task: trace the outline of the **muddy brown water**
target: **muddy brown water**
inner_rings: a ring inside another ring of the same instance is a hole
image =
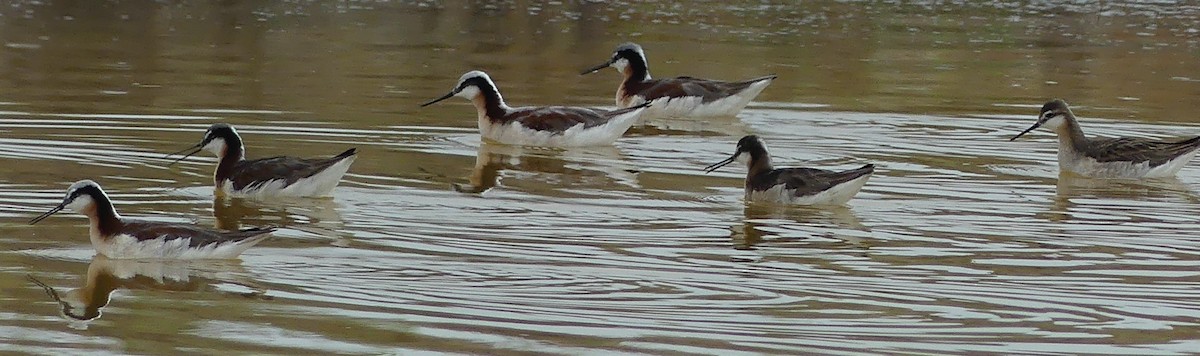
[[[1043,101],[1059,96],[1072,103],[1088,134],[1171,138],[1200,135],[1200,7],[1190,3],[1057,5],[1019,2],[957,5],[807,2],[801,5],[744,1],[564,3],[309,2],[9,2],[0,12],[0,350],[25,353],[184,354],[237,353],[690,354],[1028,353],[1179,354],[1200,351],[1200,167],[1185,167],[1175,180],[1101,181],[1058,175],[1053,135],[1043,130],[1012,143],[1007,139],[1032,124]],[[619,76],[611,70],[580,77],[578,71],[607,59],[612,48],[627,40],[645,46],[653,75],[738,79],[773,73],[781,77],[737,118],[652,120],[636,127],[612,147],[558,150],[481,144],[470,103],[458,98],[424,109],[416,105],[446,93],[468,69],[487,70],[511,105],[611,105]],[[184,263],[115,261],[93,256],[82,216],[64,213],[30,227],[27,220],[57,204],[68,184],[81,178],[100,181],[126,216],[230,228],[275,224],[285,228],[235,261]],[[163,155],[195,143],[213,121],[237,125],[251,157],[331,155],[356,146],[362,154],[333,198],[261,202],[212,199],[213,157],[202,155],[169,168]],[[806,209],[743,204],[740,185],[744,167],[731,166],[706,176],[700,168],[726,157],[745,133],[765,138],[778,164],[844,168],[875,162],[879,170],[857,198],[842,208]],[[52,287],[68,311],[29,276]]]

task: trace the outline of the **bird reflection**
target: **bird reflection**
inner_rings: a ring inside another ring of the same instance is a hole
[[[501,184],[502,171],[553,173],[552,184],[542,184],[541,189],[557,189],[564,186],[579,187],[606,187],[614,183],[634,188],[638,187],[636,177],[637,172],[625,164],[618,149],[610,146],[574,148],[564,150],[501,145],[484,142],[479,148],[474,168],[466,184],[457,183],[453,185],[454,189],[460,192],[477,194],[485,192]]]
[[[856,244],[862,242],[860,238],[840,233],[836,230],[870,231],[868,227],[864,225],[851,209],[845,206],[832,206],[820,207],[796,206],[751,202],[747,202],[744,208],[744,218],[741,226],[734,226],[731,235],[735,248],[750,250],[756,245],[763,242],[765,237],[772,236],[778,234],[769,231],[772,227],[781,228],[778,223],[773,223],[769,220],[793,221],[809,226],[829,228],[822,234],[826,237]]]
[[[1195,192],[1188,186],[1175,178],[1142,179],[1138,180],[1090,178],[1067,173],[1061,173],[1057,183],[1057,196],[1068,199],[1078,197],[1131,198],[1154,197],[1167,197],[1178,196],[1194,202],[1197,198]]]
[[[284,209],[263,209],[258,203],[249,203],[245,200],[235,198],[229,199],[218,197],[214,199],[212,206],[217,228],[225,230],[239,230],[243,224],[279,225],[284,226],[295,224],[295,222]]]
[[[159,260],[112,260],[98,254],[93,258],[84,277],[84,285],[75,289],[60,291],[30,275],[29,279],[44,290],[60,307],[60,315],[70,322],[71,327],[77,329],[86,329],[89,323],[100,318],[103,310],[109,303],[113,292],[120,289],[179,291],[196,291],[217,283],[232,283],[245,286],[255,291],[241,295],[254,298],[262,297],[265,291],[246,277],[247,273],[237,260],[203,261]]]
[[[658,118],[651,120],[645,120],[639,125],[634,125],[625,135],[642,136],[728,136],[739,137],[749,134],[750,130],[738,117],[714,117],[707,120],[697,120],[690,118]]]
[[[1084,198],[1098,198],[1102,199],[1135,200],[1147,198],[1178,198],[1191,203],[1200,203],[1200,197],[1188,186],[1174,177],[1153,179],[1109,179],[1085,177],[1069,173],[1060,173],[1049,219],[1056,221],[1064,221],[1070,218],[1070,211],[1078,206],[1077,200]]]
[[[263,226],[272,225],[285,227],[331,238],[335,246],[346,246],[349,242],[349,236],[337,233],[343,229],[344,224],[335,202],[331,199],[287,198],[283,198],[269,202],[234,198],[218,198],[213,200],[213,210],[217,228],[227,230],[236,230],[244,226]]]

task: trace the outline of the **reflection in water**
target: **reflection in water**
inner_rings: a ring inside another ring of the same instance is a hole
[[[862,239],[842,234],[836,234],[836,230],[870,231],[868,227],[864,225],[849,207],[840,205],[820,207],[783,205],[757,202],[750,202],[745,204],[743,212],[743,223],[740,227],[734,226],[732,235],[735,247],[739,249],[753,249],[754,245],[763,242],[764,236],[777,236],[782,231],[795,229],[784,226],[793,222],[798,223],[800,227],[808,227],[813,226],[829,229],[826,237],[857,243]]]
[[[1156,197],[1160,198],[1169,197],[1179,197],[1195,202],[1197,196],[1192,189],[1175,177],[1152,179],[1109,179],[1085,177],[1069,173],[1060,173],[1056,187],[1057,198],[1066,200],[1071,198],[1086,197],[1125,198]]]
[[[539,189],[555,186],[570,188],[593,188],[610,187],[613,183],[631,187],[637,187],[636,172],[631,165],[623,161],[619,150],[610,146],[572,148],[564,150],[503,145],[484,142],[480,145],[473,170],[466,184],[452,184],[456,191],[475,194],[482,193],[500,184],[501,172],[506,171],[553,174],[554,184],[547,184]],[[546,175],[532,178],[547,180]],[[595,178],[601,176],[605,178],[596,182]],[[529,179],[521,179],[523,183],[528,183]]]
[[[345,227],[336,203],[331,199],[289,198],[280,198],[269,201],[263,201],[216,197],[213,201],[212,206],[217,228],[227,230],[240,230],[243,225],[256,227],[273,225],[304,232],[331,239],[336,246],[348,246],[350,236],[339,232]]]
[[[88,176],[109,178],[131,212],[162,217],[209,206],[209,193],[161,195],[157,187],[210,187],[212,165],[195,162],[167,171],[160,156],[215,121],[256,129],[255,152],[315,157],[355,144],[370,158],[355,163],[351,188],[337,190],[337,209],[320,200],[261,205],[229,200],[212,205],[219,226],[282,225],[356,238],[351,248],[312,246],[245,256],[245,267],[286,296],[266,308],[229,297],[220,304],[236,313],[210,313],[208,300],[171,309],[197,317],[186,329],[155,335],[137,323],[105,324],[105,331],[64,335],[57,325],[30,325],[48,311],[46,303],[0,297],[0,340],[55,349],[36,353],[89,353],[87,338],[118,344],[108,354],[179,353],[138,348],[164,339],[232,353],[409,354],[423,351],[471,354],[705,353],[709,354],[1026,353],[1186,354],[1198,349],[1200,238],[1179,232],[1200,230],[1200,207],[1189,194],[1153,182],[1113,187],[1056,186],[1055,147],[1048,133],[1021,144],[1007,142],[1047,98],[1060,97],[1089,105],[1089,132],[1109,137],[1132,131],[1163,138],[1194,131],[1200,81],[1196,74],[1197,8],[1170,2],[964,2],[932,7],[928,3],[724,1],[718,6],[680,6],[672,2],[246,2],[92,2],[45,0],[12,2],[0,7],[0,150],[0,224],[6,227],[2,250],[45,252],[46,243],[92,254],[77,239],[41,239],[56,230],[79,235],[78,220],[21,230],[29,212],[61,199],[61,183]],[[423,93],[442,93],[448,76],[481,66],[504,80],[512,102],[611,105],[615,81],[579,79],[576,70],[627,39],[646,45],[659,73],[734,79],[770,72],[781,77],[736,119],[658,121],[634,128],[611,148],[562,151],[476,145],[478,130],[456,105],[417,111]],[[767,138],[781,161],[836,166],[867,160],[889,167],[847,210],[767,210],[741,205],[740,175],[704,176],[699,168],[728,153],[729,141],[748,134]],[[56,273],[56,261],[3,252],[0,281],[23,279],[28,269]],[[458,180],[488,197],[450,192],[445,182]],[[113,301],[123,307],[155,303],[118,292]],[[1186,167],[1179,180],[1196,188],[1200,169]],[[85,302],[74,301],[71,314],[89,318]],[[731,263],[730,256],[746,256],[765,263]],[[729,249],[732,223],[735,242],[756,252]],[[107,308],[109,321],[128,316]],[[1043,217],[1056,208],[1065,219]],[[251,321],[238,307],[254,307]]]
[[[491,144],[486,142],[482,142],[478,150],[475,161],[474,167],[469,178],[469,183],[465,184],[453,183],[454,189],[460,192],[471,193],[482,193],[499,184],[499,171],[505,167],[505,161],[521,148],[513,146]],[[502,154],[501,151],[507,151]]]
[[[257,298],[265,292],[244,277],[247,273],[237,260],[204,261],[152,260],[113,260],[97,254],[89,265],[82,287],[61,292],[30,275],[29,279],[44,289],[49,296],[60,305],[60,315],[69,321],[72,328],[79,329],[86,329],[89,323],[101,317],[103,308],[109,304],[111,294],[118,289],[178,291],[196,291],[202,289],[216,281],[225,281],[249,287],[256,291],[248,294]]]
[[[226,230],[240,230],[244,224],[258,226],[270,224],[278,224],[282,226],[289,226],[295,223],[284,209],[264,209],[256,202],[249,202],[244,199],[235,198],[215,197],[212,203],[213,213],[216,220],[216,228]],[[255,222],[265,222],[272,221],[265,224],[255,224]]]
[[[1145,208],[1147,198],[1162,200],[1178,200],[1192,204],[1200,202],[1200,197],[1188,186],[1175,177],[1156,179],[1142,179],[1136,180],[1091,178],[1068,173],[1060,173],[1057,183],[1051,214],[1047,218],[1053,221],[1069,221],[1072,213],[1085,212],[1097,209],[1101,211],[1115,209],[1139,210]]]
[[[634,126],[626,135],[633,136],[677,135],[700,136],[727,136],[738,137],[749,134],[747,126],[737,117],[714,117],[702,119],[665,117],[665,118],[643,119],[641,125]]]

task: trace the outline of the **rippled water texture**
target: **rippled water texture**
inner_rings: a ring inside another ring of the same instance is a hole
[[[663,354],[948,353],[1181,354],[1200,351],[1200,170],[1195,163],[1167,181],[1104,181],[1057,175],[1055,138],[1045,129],[1011,143],[1008,138],[1032,124],[1043,101],[1058,96],[1072,103],[1088,134],[1171,138],[1200,134],[1200,8],[1191,3],[1056,5],[1033,2],[908,5],[851,2],[772,5],[754,1],[471,4],[395,2],[75,2],[51,0],[0,5],[0,350],[43,354],[346,353],[582,354],[616,352]],[[558,104],[610,106],[619,77],[612,70],[581,77],[577,72],[607,59],[613,47],[628,40],[645,46],[655,76],[690,75],[732,80],[774,73],[781,77],[736,119],[650,121],[635,127],[613,147],[559,150],[481,144],[470,103],[457,98],[422,110],[418,104],[442,95],[469,69],[487,70],[513,105]],[[30,227],[28,220],[58,203],[69,182],[91,178],[103,184],[126,216],[230,228],[280,224],[281,231],[236,261],[188,263],[129,262],[94,258],[82,216],[65,212]],[[237,125],[250,157],[332,155],[354,146],[362,153],[333,199],[267,202],[212,200],[213,157],[204,153],[168,168],[164,155],[197,142],[213,121]],[[700,168],[727,157],[742,134],[761,135],[780,164],[844,168],[875,162],[878,172],[848,206],[821,210],[743,204],[740,164],[705,176]]]

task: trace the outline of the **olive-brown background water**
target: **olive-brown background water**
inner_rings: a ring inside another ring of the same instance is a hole
[[[1058,175],[1053,134],[1043,130],[1011,143],[1008,138],[1032,124],[1043,101],[1058,96],[1073,104],[1088,134],[1171,138],[1200,135],[1200,7],[1192,3],[1055,5],[1037,2],[897,5],[873,2],[772,4],[754,1],[561,3],[486,2],[50,1],[6,3],[0,13],[0,350],[25,353],[202,354],[222,352],[362,354],[440,352],[477,354],[1006,353],[1182,354],[1200,351],[1200,166],[1185,167],[1176,180],[1104,181]],[[418,104],[446,93],[468,69],[488,70],[511,105],[611,105],[619,76],[610,70],[582,77],[577,72],[605,60],[625,40],[645,46],[653,75],[738,79],[773,73],[780,78],[737,118],[654,120],[636,126],[612,147],[557,150],[481,144],[472,107],[460,98],[422,109]],[[279,224],[282,230],[235,261],[182,263],[113,261],[93,256],[82,216],[66,212],[30,227],[28,220],[58,204],[68,184],[82,178],[100,181],[125,216],[229,228]],[[212,199],[213,157],[203,154],[168,168],[164,155],[195,143],[214,121],[238,126],[250,157],[331,155],[356,146],[362,154],[332,198],[258,202]],[[741,196],[741,165],[705,175],[700,168],[726,157],[745,133],[763,136],[779,164],[842,168],[875,162],[878,173],[847,207],[816,209],[745,205]],[[76,315],[100,316],[85,322],[64,318],[61,305],[29,277],[51,286]]]

